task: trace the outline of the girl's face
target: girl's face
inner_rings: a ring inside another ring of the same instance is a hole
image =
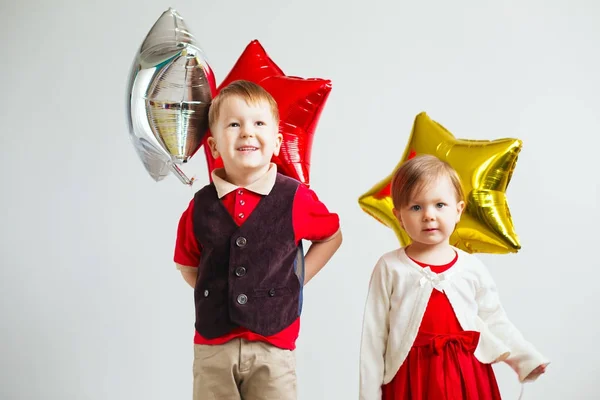
[[[421,190],[413,195],[409,202],[399,210],[394,209],[394,213],[403,228],[413,241],[425,245],[434,246],[443,243],[448,244],[450,237],[459,221],[465,205],[464,201],[459,201],[454,187],[449,177],[442,176],[429,183]]]

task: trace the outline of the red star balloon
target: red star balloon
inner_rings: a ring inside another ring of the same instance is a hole
[[[322,111],[331,90],[331,80],[316,78],[302,78],[285,75],[281,69],[270,58],[258,40],[254,40],[246,48],[228,75],[217,89],[217,94],[223,87],[236,80],[248,80],[260,85],[272,95],[278,104],[280,116],[279,132],[283,135],[283,139],[279,156],[274,156],[272,161],[278,166],[278,171],[309,186],[311,152],[314,133]],[[204,147],[209,173],[209,179],[213,169],[222,167],[221,159],[214,159],[206,143]]]

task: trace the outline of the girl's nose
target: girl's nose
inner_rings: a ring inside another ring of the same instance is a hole
[[[436,219],[435,218],[435,211],[434,209],[430,207],[426,207],[424,211],[423,218],[423,219],[427,221]]]

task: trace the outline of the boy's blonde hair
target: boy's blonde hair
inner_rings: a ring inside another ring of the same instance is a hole
[[[413,197],[419,192],[428,184],[434,182],[437,178],[446,177],[450,179],[455,190],[457,201],[464,201],[464,196],[462,186],[458,174],[448,163],[443,161],[432,155],[425,154],[419,155],[403,163],[393,176],[391,186],[391,194],[394,206],[397,209],[407,205]]]
[[[254,105],[264,101],[268,103],[273,117],[277,124],[279,123],[279,113],[278,106],[274,98],[266,90],[256,83],[244,80],[237,80],[224,87],[212,101],[208,115],[209,128],[212,128],[218,119],[222,103],[228,98],[235,96],[242,98],[246,103]]]

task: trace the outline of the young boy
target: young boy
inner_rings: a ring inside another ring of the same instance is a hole
[[[279,116],[277,104],[270,94],[258,85],[247,81],[236,81],[221,90],[213,100],[209,113],[209,124],[212,135],[207,141],[213,156],[222,158],[224,168],[212,171],[213,182],[199,190],[180,219],[174,260],[183,277],[194,289],[196,317],[194,347],[194,400],[245,400],[296,399],[295,342],[298,337],[302,287],[324,266],[342,243],[338,214],[330,213],[313,192],[296,180],[279,174],[270,159],[279,152],[283,136],[279,132]],[[301,239],[310,240],[312,244],[304,259],[304,273],[298,273],[302,268]]]

